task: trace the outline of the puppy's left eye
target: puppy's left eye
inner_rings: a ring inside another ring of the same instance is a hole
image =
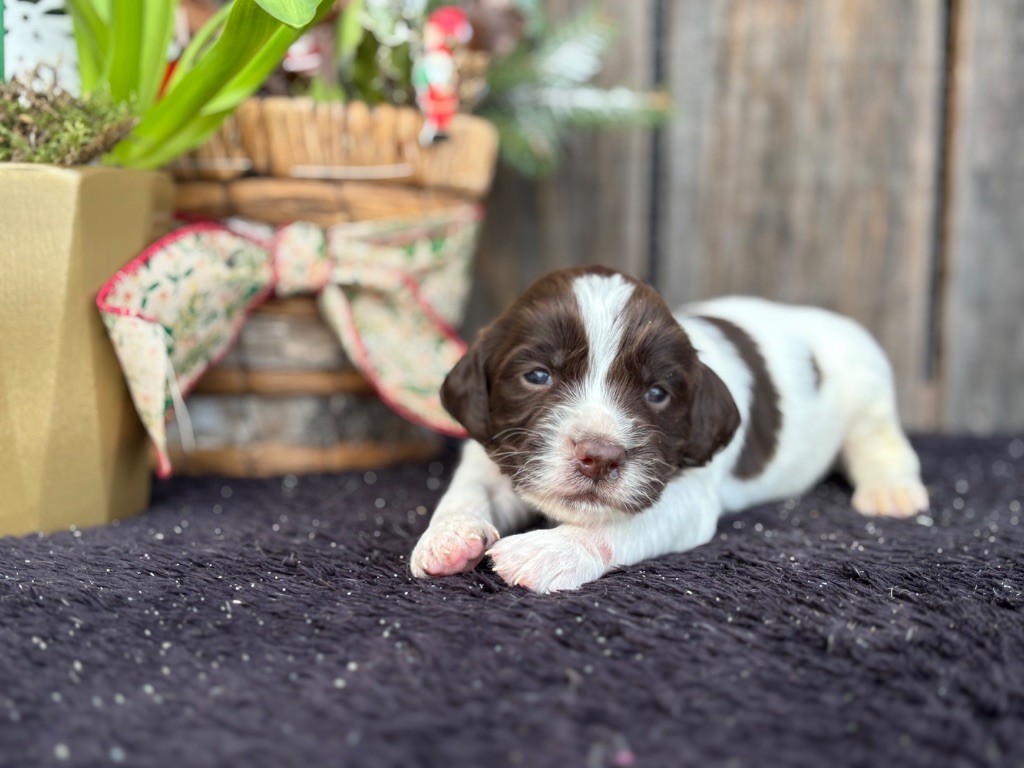
[[[551,374],[547,371],[543,369],[536,369],[524,374],[524,379],[530,384],[537,386],[546,386],[551,384]]]
[[[667,401],[669,396],[668,392],[662,387],[657,385],[650,388],[645,394],[645,400],[650,404],[654,406],[664,405]]]

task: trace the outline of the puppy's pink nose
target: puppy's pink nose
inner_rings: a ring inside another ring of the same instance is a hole
[[[589,478],[596,480],[602,479],[620,467],[624,463],[626,456],[624,446],[609,441],[597,439],[585,439],[576,443],[575,447],[576,467],[579,472]]]

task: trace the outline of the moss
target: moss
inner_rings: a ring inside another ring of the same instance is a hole
[[[59,87],[52,75],[38,70],[33,76],[0,84],[0,162],[44,163],[65,166],[85,164],[103,155],[129,133],[135,122],[130,105],[114,103],[110,98],[95,94],[87,98],[76,98]]]

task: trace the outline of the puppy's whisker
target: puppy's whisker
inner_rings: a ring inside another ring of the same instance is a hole
[[[539,433],[535,430],[525,427],[510,427],[498,432],[491,440],[496,442],[502,439],[516,435],[525,435],[529,436],[540,437]]]

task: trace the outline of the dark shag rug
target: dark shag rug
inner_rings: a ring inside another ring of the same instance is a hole
[[[453,461],[366,474],[249,481],[179,479],[156,487],[152,511],[135,520],[97,530],[0,541],[0,766],[104,766],[507,766],[957,766],[1024,765],[1024,440],[922,438],[917,441],[934,502],[932,515],[907,521],[867,520],[850,511],[846,486],[832,480],[805,497],[724,519],[712,544],[615,573],[574,593],[543,597],[508,587],[485,571],[425,584],[408,578],[406,560]]]

